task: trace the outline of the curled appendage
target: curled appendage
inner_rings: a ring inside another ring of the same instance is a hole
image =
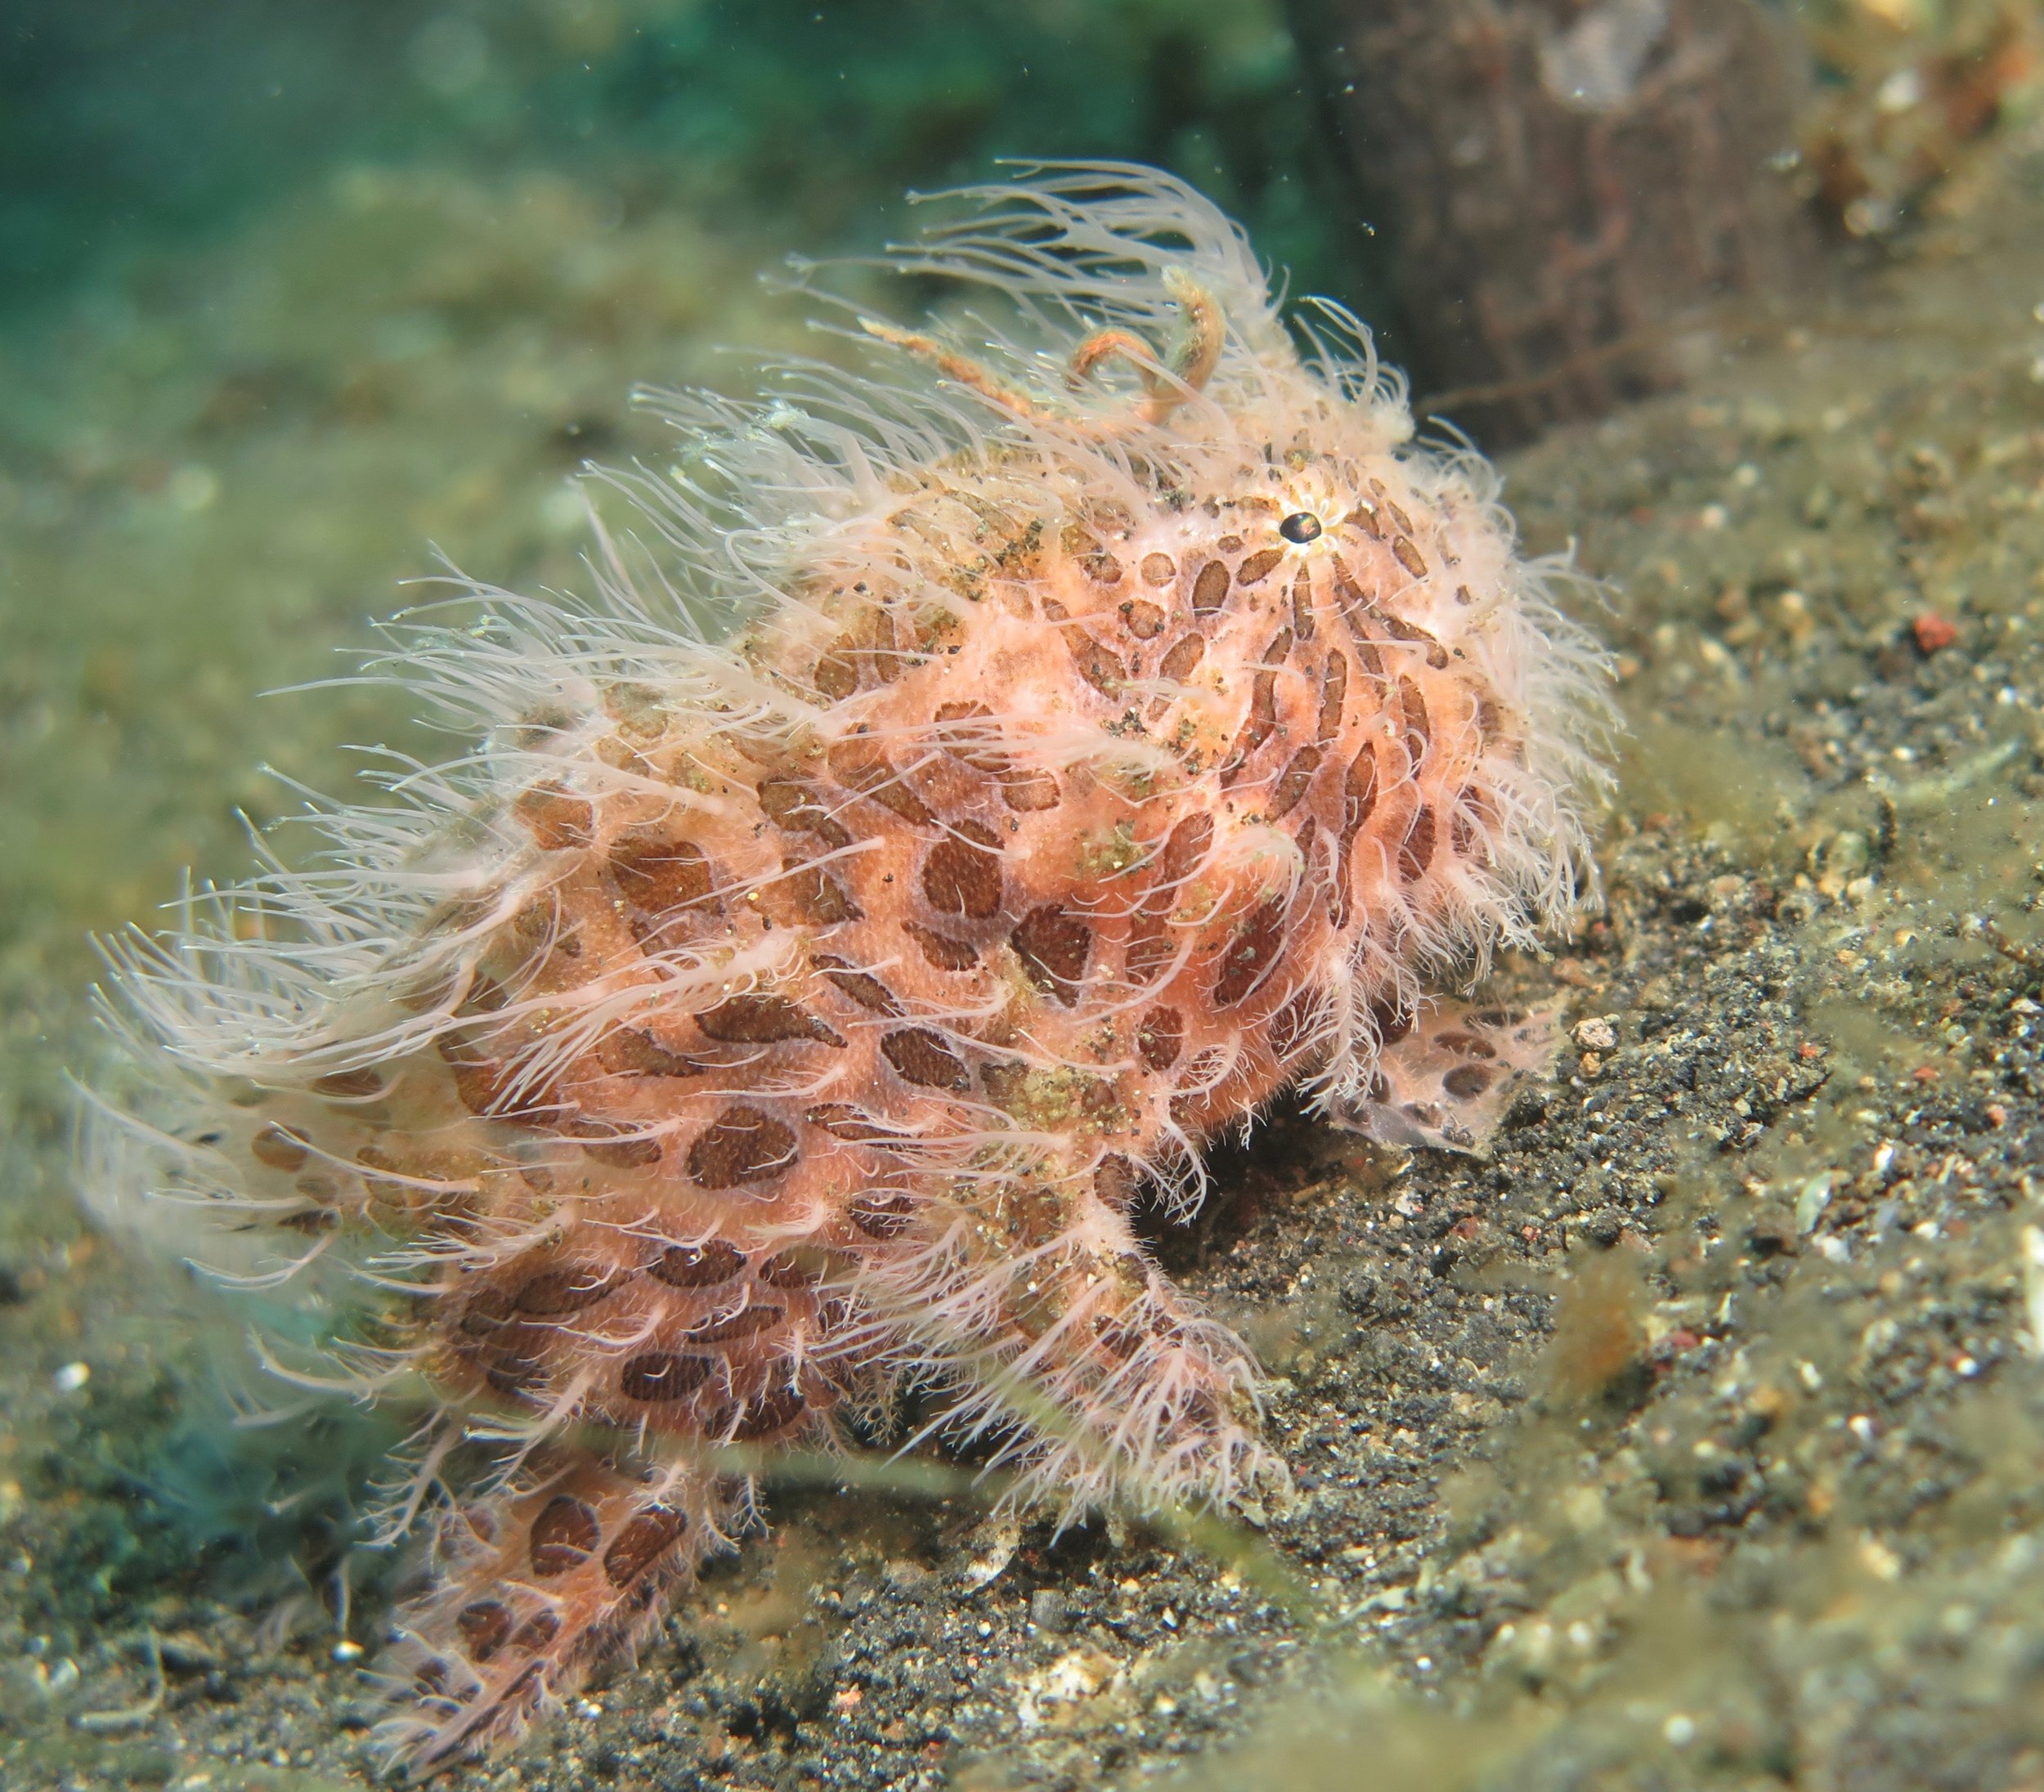
[[[1182,389],[1173,393],[1165,414],[1186,396],[1203,390],[1217,367],[1225,341],[1225,320],[1217,299],[1180,269],[1166,270],[1163,284],[1184,314],[1184,331],[1172,360],[1172,370]]]
[[[1106,329],[1087,338],[1074,351],[1068,373],[1068,386],[1076,391],[1100,363],[1116,356],[1125,360],[1136,368],[1148,392],[1155,396],[1169,389],[1152,346],[1131,331]]]
[[[1027,421],[1046,421],[1050,414],[1033,400],[994,379],[979,363],[950,349],[928,335],[902,329],[871,318],[860,319],[861,328],[875,338],[926,360],[946,377],[978,392]]]
[[[379,1726],[376,1739],[388,1763],[411,1783],[513,1740],[576,1690],[597,1663],[633,1646],[658,1615],[664,1593],[724,1543],[730,1499],[716,1478],[688,1465],[670,1466],[648,1479],[588,1458],[548,1465],[514,1490],[451,1510],[442,1518],[432,1588],[399,1613],[400,1637],[383,1670],[393,1703],[405,1708]]]
[[[1214,298],[1181,270],[1171,269],[1163,276],[1166,289],[1185,315],[1184,333],[1168,362],[1144,338],[1128,330],[1109,328],[1089,336],[1073,352],[1067,383],[1075,391],[1105,361],[1118,358],[1127,361],[1139,375],[1145,393],[1127,419],[1108,419],[1096,428],[1110,435],[1130,427],[1160,425],[1188,398],[1203,390],[1217,365],[1225,336],[1223,313]],[[871,318],[862,318],[861,327],[876,339],[924,358],[945,375],[1027,421],[1051,421],[1053,414],[1029,396],[997,380],[979,363],[923,334],[908,331]]]

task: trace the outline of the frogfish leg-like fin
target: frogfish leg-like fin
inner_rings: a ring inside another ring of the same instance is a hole
[[[1437,1001],[1426,1007],[1402,1033],[1384,1043],[1365,1094],[1329,1109],[1329,1121],[1386,1146],[1410,1149],[1423,1146],[1482,1156],[1517,1093],[1549,1073],[1560,1043],[1558,1005],[1526,1011]]]
[[[630,1649],[657,1622],[666,1595],[726,1543],[734,1499],[733,1481],[685,1460],[642,1473],[598,1458],[535,1458],[515,1485],[442,1515],[432,1586],[397,1614],[401,1634],[387,1678],[398,1712],[379,1726],[376,1738],[389,1763],[412,1783],[516,1737],[579,1688],[598,1662]]]

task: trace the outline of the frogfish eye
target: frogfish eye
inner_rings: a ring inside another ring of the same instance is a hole
[[[1304,544],[1312,541],[1322,533],[1322,527],[1319,519],[1311,513],[1299,512],[1286,516],[1279,526],[1279,531],[1284,539],[1295,544]]]

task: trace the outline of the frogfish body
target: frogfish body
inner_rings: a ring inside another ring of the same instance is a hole
[[[1515,550],[1489,468],[1471,452],[1415,446],[1402,390],[1346,312],[1320,304],[1289,330],[1241,235],[1190,189],[1150,169],[1060,167],[957,197],[965,215],[893,254],[903,271],[975,284],[1002,311],[915,333],[849,309],[864,366],[778,365],[759,401],[669,398],[684,443],[675,468],[626,476],[659,544],[598,538],[594,596],[576,604],[470,588],[460,617],[401,624],[396,670],[477,744],[381,805],[322,812],[320,857],[193,902],[183,931],[125,942],[110,998],[138,1077],[98,1127],[100,1182],[199,1204],[188,1230],[234,1241],[249,1279],[312,1291],[358,1284],[323,1365],[279,1364],[303,1382],[411,1404],[422,1419],[401,1514],[431,1512],[432,1579],[400,1615],[391,1751],[415,1773],[512,1736],[657,1618],[664,1597],[750,1519],[751,1471],[875,1427],[908,1383],[1013,1472],[1007,1499],[1070,1519],[1105,1507],[1267,1509],[1286,1477],[1259,1435],[1258,1373],[1246,1349],[1161,1275],[1131,1228],[1140,1201],[1196,1206],[1203,1144],[1303,1081],[1328,1109],[1387,1139],[1471,1145],[1537,1040],[1497,1016],[1430,1021],[1423,992],[1577,900],[1602,707],[1599,657]]]

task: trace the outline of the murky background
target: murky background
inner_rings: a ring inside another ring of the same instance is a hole
[[[1630,734],[1605,845],[1609,912],[1517,976],[1571,998],[1576,1039],[1544,1119],[1516,1130],[1493,1165],[1388,1163],[1288,1118],[1169,1258],[1279,1371],[1275,1433],[1310,1494],[1300,1516],[1206,1558],[1152,1535],[1036,1538],[990,1587],[970,1592],[970,1500],[784,1490],[773,1539],[718,1569],[643,1657],[517,1758],[453,1776],[468,1785],[1083,1785],[1190,1767],[1200,1783],[1350,1785],[1362,1749],[1387,1785],[2044,1785],[2044,1573],[2037,1053],[2044,522],[2044,20],[2015,0],[1832,0],[1791,10],[1632,0],[1500,7],[1527,34],[1532,89],[1407,87],[1416,123],[1373,105],[1401,19],[1417,80],[1486,47],[1471,9],[1303,0],[705,4],[536,0],[495,6],[14,4],[0,23],[0,1744],[8,1786],[360,1785],[379,1571],[336,1613],[348,1500],[386,1440],[343,1416],[251,1434],[229,1423],[240,1319],[99,1235],[76,1203],[66,1068],[91,1063],[89,938],[249,862],[248,835],[361,768],[342,743],[443,751],[373,684],[259,695],[337,675],[440,555],[508,586],[577,585],[576,464],[662,451],[626,396],[635,380],[744,386],[746,351],[817,346],[761,276],[791,253],[858,254],[903,228],[903,191],[985,175],[1000,155],[1154,160],[1211,193],[1300,289],[1351,302],[1442,411],[1499,451],[1527,537],[1612,582],[1593,620],[1616,650]],[[1484,213],[1486,157],[1547,103],[1651,134],[1680,111],[1684,180],[1714,142],[1755,195],[1712,218],[1697,291],[1645,284],[1653,192],[1594,306],[1574,254]],[[1776,35],[1759,75],[1710,74],[1709,59],[1749,11]],[[1477,292],[1534,290],[1562,295],[1538,316],[1466,329]],[[1765,101],[1786,122],[1756,145],[1737,109]]]

